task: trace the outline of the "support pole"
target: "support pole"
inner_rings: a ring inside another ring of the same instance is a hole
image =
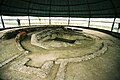
[[[31,25],[30,21],[30,17],[28,15],[29,26]]]
[[[69,0],[68,1],[68,17],[69,15],[68,22],[68,27],[70,23],[70,8],[69,4],[70,4]]]
[[[51,8],[52,0],[50,0],[49,12],[49,25],[51,25]]]
[[[68,19],[68,27],[70,23],[70,16]]]
[[[113,30],[116,18],[114,18],[113,23],[111,29],[111,33]]]
[[[49,15],[49,25],[51,25],[51,17]]]
[[[90,25],[90,19],[89,17],[88,28]]]
[[[39,22],[41,25],[41,20],[38,16]]]
[[[31,0],[29,0],[28,9],[28,14],[27,12],[28,16],[29,26],[29,28],[31,24],[30,23],[30,17],[29,17],[31,10],[30,8],[31,4]]]
[[[5,28],[4,22],[2,16],[2,7],[5,0],[1,0],[0,3],[0,8],[1,20],[3,28]]]
[[[91,11],[89,2],[88,1],[90,0],[87,0],[87,2],[89,13],[89,17],[88,28],[90,25],[90,21],[91,15]]]
[[[2,17],[2,14],[1,16],[1,20],[3,28],[5,28],[4,21]]]
[[[120,23],[118,23],[118,28],[117,32],[119,33],[120,25]]]

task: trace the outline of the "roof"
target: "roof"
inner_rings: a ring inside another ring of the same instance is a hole
[[[0,15],[15,16],[31,16],[48,17],[84,17],[89,18],[89,17],[91,18],[95,17],[99,18],[103,17],[105,18],[110,17],[108,18],[112,17],[110,18],[116,17],[120,17],[120,0],[0,0]]]

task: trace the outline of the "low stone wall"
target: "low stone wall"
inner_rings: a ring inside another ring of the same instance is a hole
[[[61,59],[57,59],[55,62],[55,64],[60,64],[59,69],[56,76],[55,80],[64,80],[65,78],[66,67],[68,63],[80,63],[78,62],[89,60],[100,56],[104,54],[107,50],[107,44],[105,43],[101,43],[103,44],[101,49],[93,53],[85,55],[85,56],[78,57],[72,58]]]
[[[24,59],[20,61],[19,62],[14,64],[14,65],[10,67],[10,69],[18,71],[29,74],[33,74],[37,75],[37,76],[42,78],[46,78],[50,72],[51,69],[53,65],[53,61],[46,61],[41,68],[32,67],[28,65],[26,65],[28,61],[29,63],[30,59]]]
[[[24,30],[28,32],[26,33],[30,33],[30,32],[42,30],[46,28],[52,28],[56,29],[57,28],[62,27],[64,26],[60,26],[56,25],[58,26],[53,25],[55,26],[51,26],[47,25],[49,26],[43,26],[37,27],[39,26],[35,27],[30,27],[16,28],[8,29],[0,31],[0,35],[1,33],[0,38],[1,39],[5,40],[13,38],[20,32],[18,31],[24,31]]]
[[[27,37],[27,33],[24,31],[22,31],[18,33],[15,38],[17,48],[24,53],[29,53],[31,52],[27,50],[22,46],[21,41]]]
[[[104,54],[105,54],[105,53],[107,50],[107,45],[106,43],[102,43],[102,44],[101,48],[97,51],[93,53],[84,55],[84,56],[70,58],[60,59],[60,58],[54,61],[48,61],[44,62],[43,66],[40,68],[37,67],[37,68],[33,66],[25,65],[32,59],[24,59],[20,61],[15,63],[16,64],[12,64],[14,65],[10,67],[10,69],[18,71],[29,74],[34,74],[42,78],[46,78],[50,72],[52,67],[53,67],[55,61],[55,64],[59,64],[60,65],[58,71],[56,75],[55,80],[65,80],[65,76],[67,64],[70,63],[81,63],[79,62],[84,61],[92,59],[100,56]]]
[[[10,62],[22,55],[22,53],[17,55],[16,55],[3,62],[0,63],[0,68],[1,68]]]
[[[29,53],[31,52],[27,50],[22,46],[20,41],[16,41],[16,45],[19,50],[24,53]]]

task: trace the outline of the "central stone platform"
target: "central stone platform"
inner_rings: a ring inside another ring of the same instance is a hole
[[[59,28],[54,28],[56,29],[52,28],[47,28],[32,35],[31,40],[31,44],[37,46],[41,47],[45,49],[49,49],[63,47],[76,46],[81,44],[81,40],[92,40],[92,37],[91,37],[86,34],[81,30],[76,30],[68,28],[61,27]]]

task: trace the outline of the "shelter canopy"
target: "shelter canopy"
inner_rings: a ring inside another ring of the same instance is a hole
[[[107,18],[107,17],[111,18],[116,17],[120,17],[120,0],[0,0],[0,15],[15,16],[31,16],[48,17],[80,17],[93,18],[97,17],[98,18],[104,18],[102,17]]]

